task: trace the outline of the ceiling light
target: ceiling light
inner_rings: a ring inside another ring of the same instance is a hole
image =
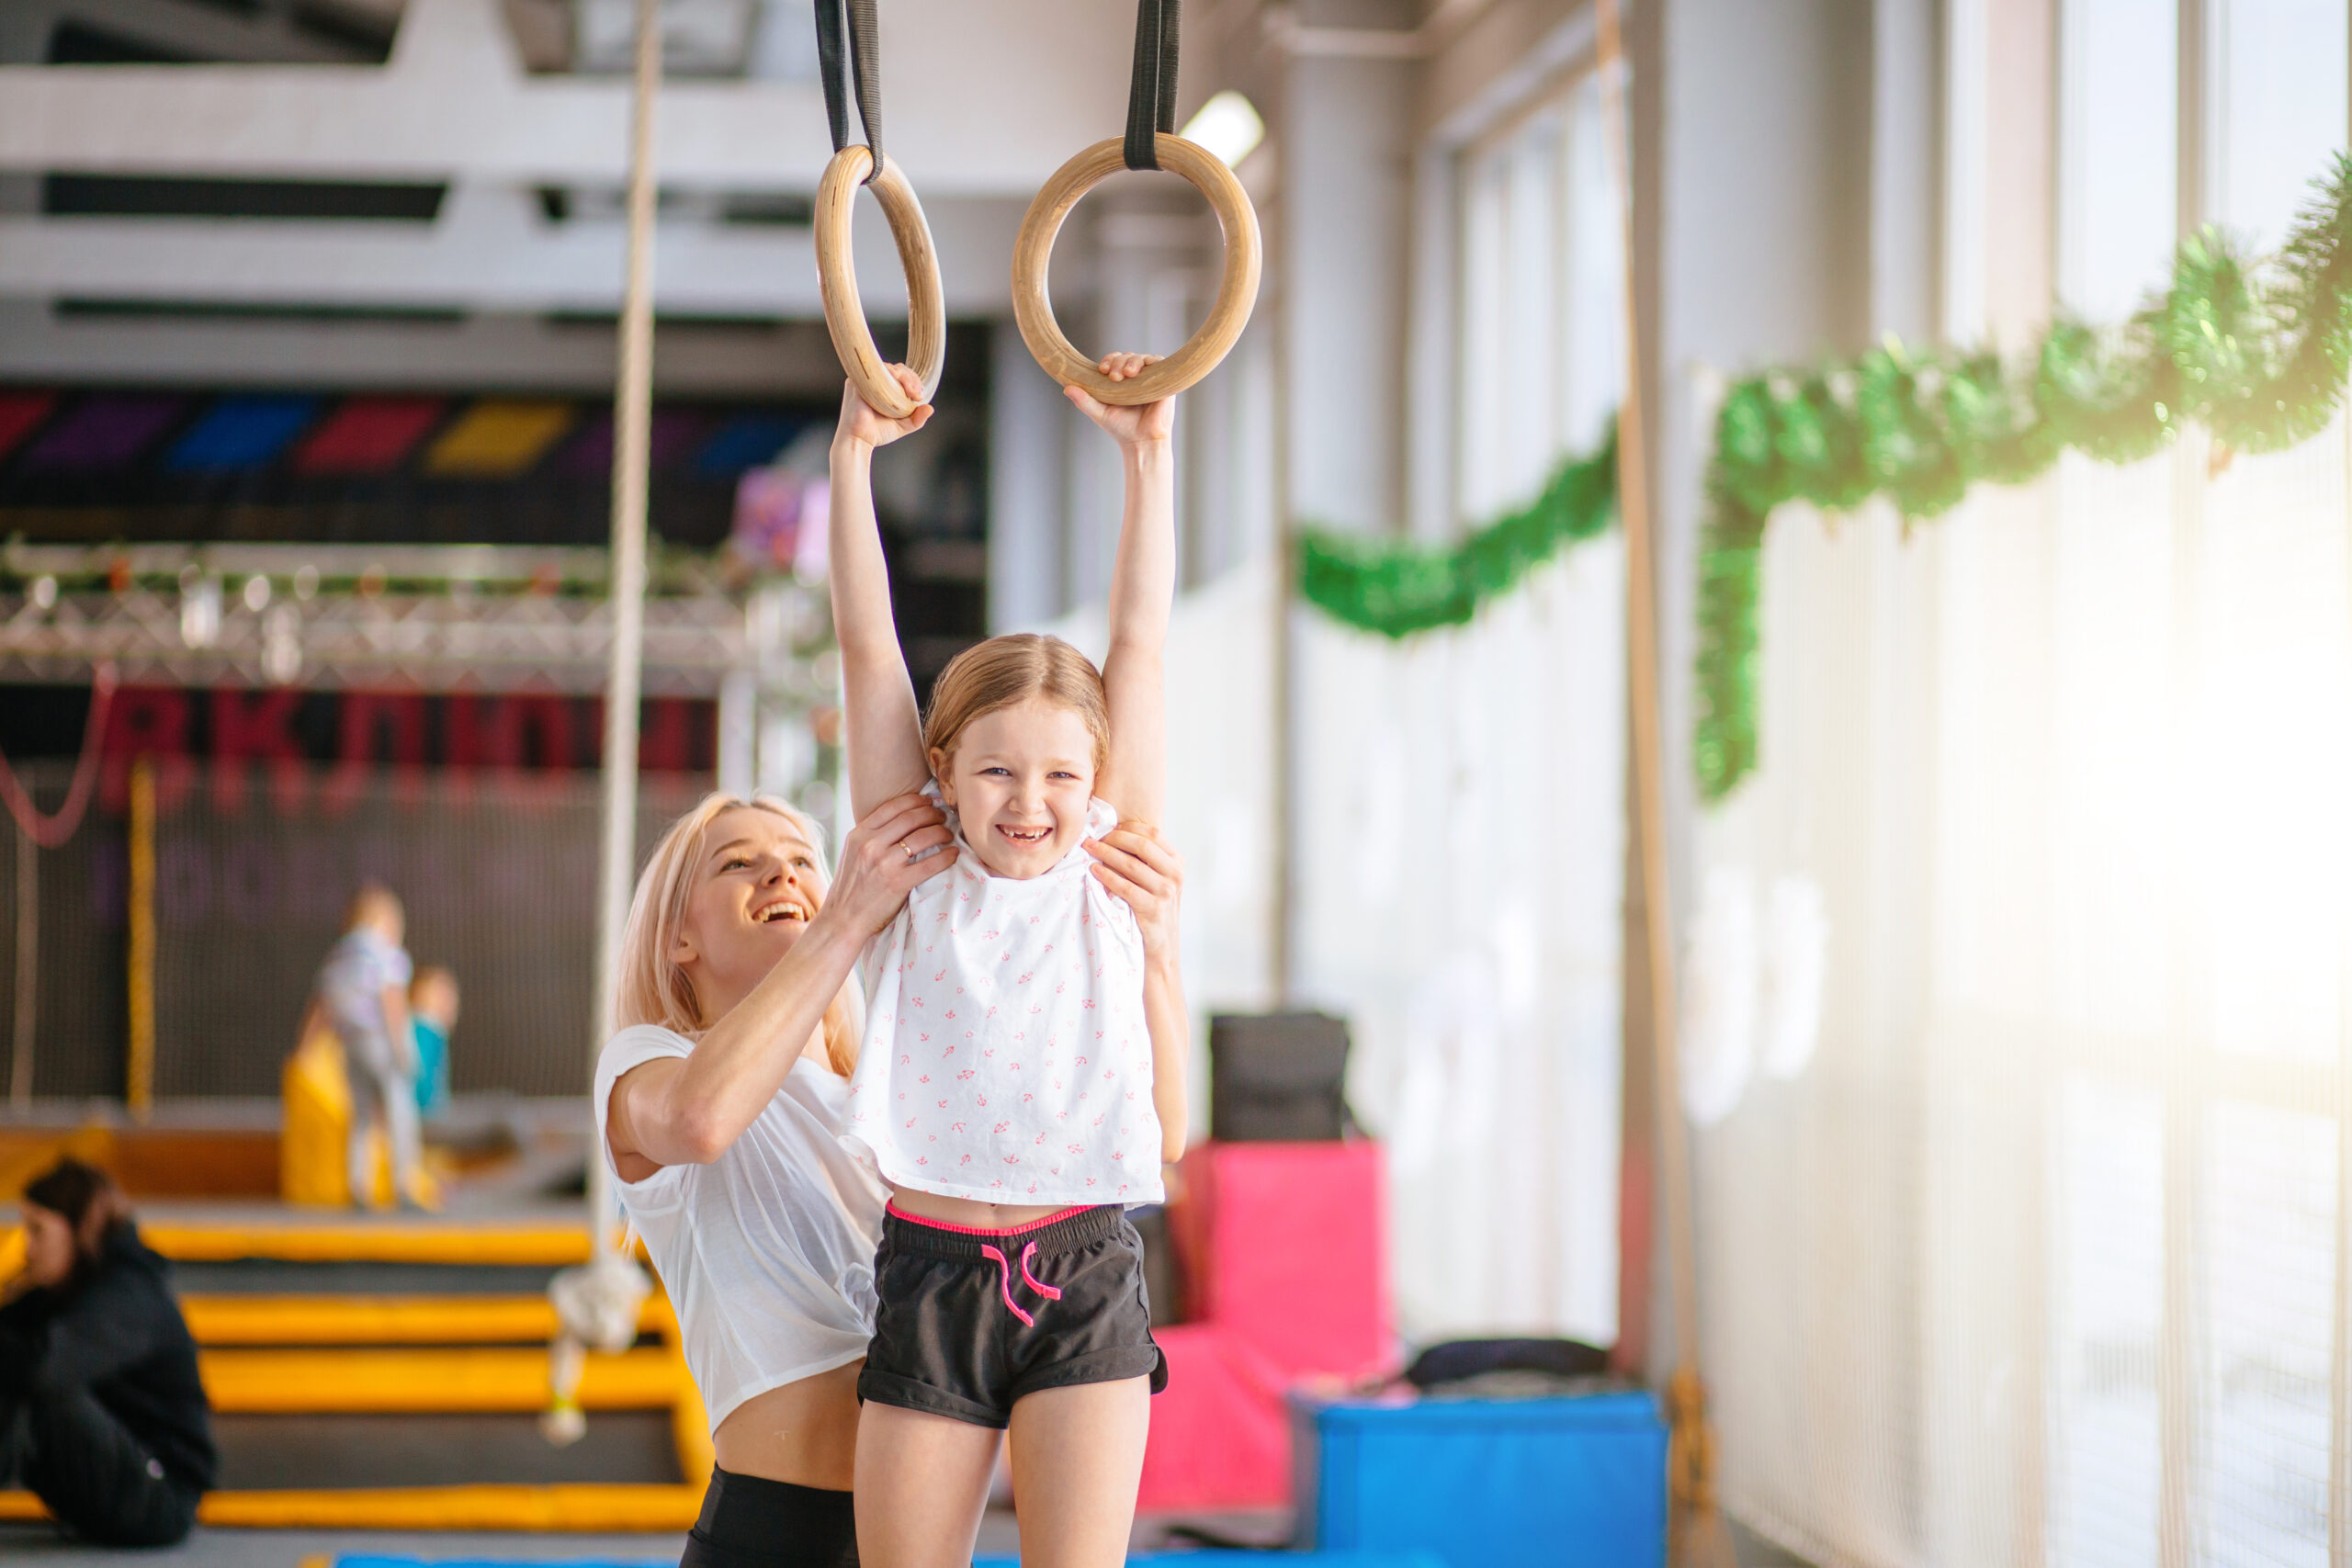
[[[1227,89],[1212,96],[1183,128],[1182,136],[1207,150],[1229,167],[1238,166],[1262,141],[1266,130],[1261,117],[1248,98],[1238,91]]]

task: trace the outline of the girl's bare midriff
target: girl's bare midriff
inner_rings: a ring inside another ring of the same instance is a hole
[[[859,1410],[855,1383],[863,1359],[755,1394],[732,1410],[712,1437],[717,1466],[730,1473],[833,1491],[852,1489]]]
[[[894,1185],[892,1201],[898,1209],[911,1215],[973,1229],[995,1231],[1013,1229],[1066,1211],[1068,1205],[1035,1205],[993,1204],[969,1199],[953,1198]]]

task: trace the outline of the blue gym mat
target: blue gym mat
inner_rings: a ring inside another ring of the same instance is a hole
[[[1128,1558],[1129,1568],[1237,1568],[1245,1563],[1260,1568],[1444,1568],[1438,1558],[1422,1552],[1385,1553],[1359,1551],[1285,1552],[1207,1550],[1196,1551],[1144,1553]],[[676,1568],[672,1560],[556,1559],[434,1559],[377,1554],[346,1554],[335,1559],[335,1568]],[[973,1568],[1018,1568],[1018,1560],[1009,1557],[975,1558]]]

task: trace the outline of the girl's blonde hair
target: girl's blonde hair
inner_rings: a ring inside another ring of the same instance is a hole
[[[672,957],[711,824],[731,809],[764,809],[789,821],[808,842],[829,889],[820,828],[807,814],[778,797],[762,795],[746,798],[714,791],[679,818],[665,831],[638,881],[622,941],[613,1023],[615,1030],[650,1023],[692,1038],[718,1021],[705,1019],[691,979]],[[862,1000],[854,976],[845,980],[823,1014],[822,1032],[828,1063],[838,1075],[848,1077],[854,1068],[863,1021]]]
[[[1093,763],[1098,774],[1107,763],[1110,731],[1107,698],[1101,674],[1092,662],[1070,644],[1049,635],[1023,633],[996,636],[964,650],[949,662],[935,681],[922,735],[927,753],[951,759],[963,730],[984,715],[1039,698],[1073,709],[1085,724],[1092,739]]]

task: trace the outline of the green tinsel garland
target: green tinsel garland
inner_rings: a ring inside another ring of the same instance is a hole
[[[1300,531],[1300,591],[1305,598],[1341,622],[1396,638],[1431,628],[1468,623],[1483,602],[1514,588],[1528,570],[1564,547],[1602,533],[1614,519],[1616,447],[1613,426],[1597,451],[1565,462],[1532,503],[1479,529],[1453,547],[1439,548],[1308,528]]]
[[[2066,320],[2052,325],[2029,364],[2007,367],[1995,355],[1889,344],[1848,366],[1753,377],[1733,387],[1720,409],[1706,487],[1710,508],[1702,546],[1695,763],[1703,797],[1722,800],[1756,765],[1758,600],[1764,520],[1788,500],[1841,511],[1883,495],[1910,520],[1945,512],[1975,482],[2018,483],[2044,470],[2067,448],[2115,464],[2150,457],[2193,420],[2234,451],[2275,452],[2318,433],[2335,411],[2352,359],[2352,158],[2339,154],[2282,249],[2265,265],[2244,260],[2225,236],[2209,229],[2179,247],[2170,288],[2119,328],[2103,332]]]
[[[2152,456],[2193,419],[2232,450],[2275,452],[2319,432],[2335,411],[2352,359],[2352,156],[2339,155],[2284,246],[2266,265],[2245,260],[2226,237],[2210,229],[2180,246],[2170,288],[2120,328],[2103,331],[2064,319],[2052,327],[2029,363],[2006,366],[1996,354],[1887,344],[1849,364],[1759,374],[1732,386],[1718,412],[1699,568],[1695,765],[1704,798],[1722,800],[1756,765],[1756,682],[1762,541],[1770,511],[1789,500],[1842,512],[1882,495],[1911,520],[1949,510],[1977,482],[2017,483],[2042,472],[2067,448],[2115,464]],[[1506,590],[1564,545],[1600,533],[1614,514],[1614,434],[1599,451],[1566,463],[1535,502],[1485,527],[1450,549],[1386,545],[1306,529],[1301,536],[1301,592],[1344,623],[1394,637],[1471,620],[1483,600]]]

